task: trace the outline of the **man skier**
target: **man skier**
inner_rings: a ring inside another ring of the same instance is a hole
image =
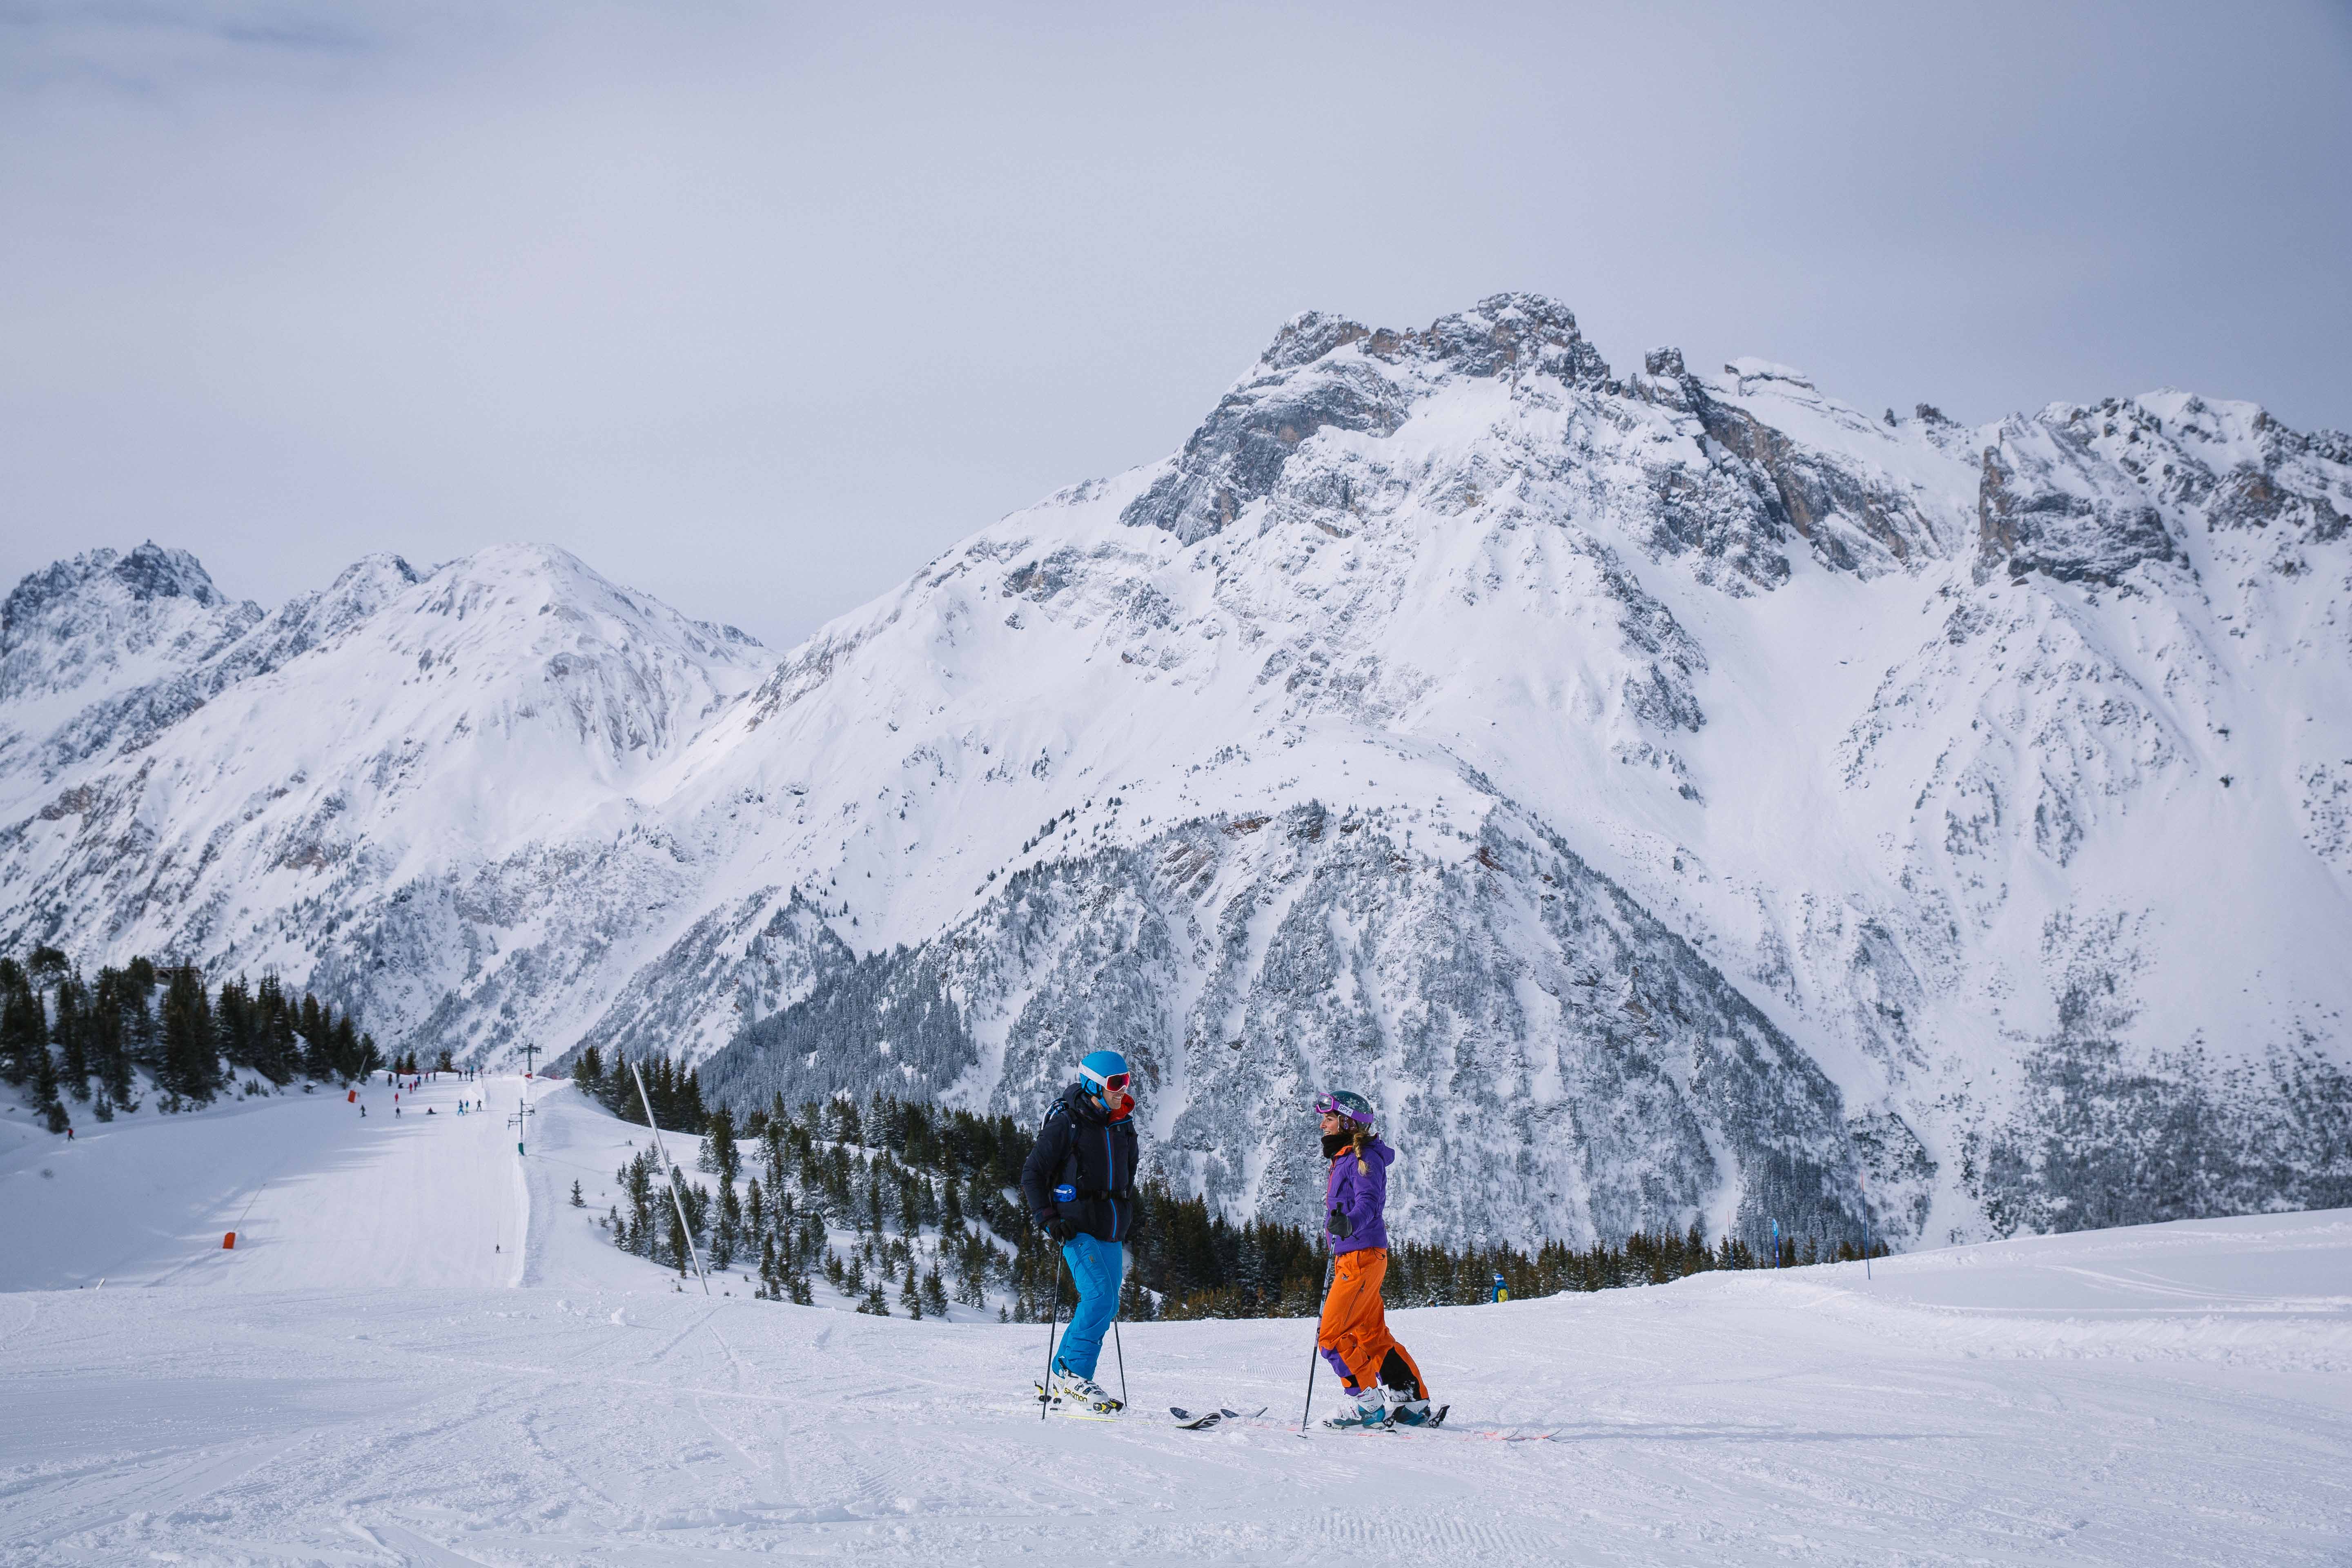
[[[1123,1243],[1136,1221],[1133,1181],[1139,1154],[1129,1061],[1116,1050],[1097,1050],[1081,1059],[1077,1077],[1049,1113],[1022,1171],[1022,1189],[1035,1224],[1058,1238],[1079,1298],[1055,1357],[1047,1394],[1103,1412],[1122,1407],[1094,1383],[1101,1342],[1117,1313],[1124,1269]]]
[[[1318,1326],[1318,1349],[1340,1376],[1357,1408],[1323,1423],[1339,1430],[1387,1430],[1392,1426],[1424,1426],[1432,1420],[1427,1393],[1414,1361],[1387,1329],[1381,1293],[1387,1260],[1384,1218],[1386,1175],[1395,1152],[1377,1137],[1374,1110],[1363,1095],[1338,1090],[1318,1098],[1323,1155],[1331,1163],[1327,1187],[1327,1229],[1335,1257],[1333,1275]]]

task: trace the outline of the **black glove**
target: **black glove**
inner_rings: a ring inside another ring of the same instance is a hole
[[[1349,1216],[1339,1207],[1333,1206],[1328,1210],[1328,1227],[1330,1234],[1340,1239],[1347,1239],[1352,1237],[1353,1224]]]
[[[1066,1244],[1077,1235],[1079,1228],[1075,1221],[1057,1214],[1040,1220],[1041,1227],[1055,1237],[1058,1242]]]

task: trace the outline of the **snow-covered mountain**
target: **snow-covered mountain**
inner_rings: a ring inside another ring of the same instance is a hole
[[[2257,408],[2168,392],[1959,427],[1929,408],[1874,419],[1758,360],[1697,376],[1669,349],[1621,379],[1549,300],[1508,295],[1404,333],[1312,314],[1293,321],[1174,457],[1016,512],[782,658],[616,587],[557,550],[501,548],[423,574],[380,557],[274,616],[227,604],[184,554],[96,552],[29,577],[8,601],[0,644],[0,940],[54,940],[89,962],[139,950],[286,974],[359,1008],[380,1039],[497,1061],[524,1042],[682,1052],[726,1092],[758,1100],[881,1085],[1026,1111],[1097,1042],[1136,1056],[1157,1169],[1241,1213],[1318,1206],[1302,1107],[1317,1084],[1364,1088],[1410,1149],[1396,1196],[1406,1232],[1581,1237],[1664,1223],[1858,1230],[1865,1206],[1897,1241],[2352,1199],[2352,439],[2288,431]]]

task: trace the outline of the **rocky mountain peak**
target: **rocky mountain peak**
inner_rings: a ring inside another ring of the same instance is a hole
[[[1312,363],[1346,349],[1390,364],[1411,361],[1433,368],[1476,377],[1539,370],[1572,382],[1598,384],[1608,379],[1609,366],[1581,337],[1571,310],[1539,293],[1512,292],[1491,296],[1468,310],[1441,317],[1423,330],[1374,328],[1347,318],[1318,311],[1305,312],[1286,323],[1258,362],[1258,373],[1279,373]]]
[[[150,541],[123,554],[107,547],[89,551],[27,574],[0,605],[0,654],[24,643],[42,618],[73,614],[70,606],[78,600],[98,603],[143,602],[180,597],[204,607],[217,607],[226,602],[194,555],[184,550],[163,547]]]
[[[1580,335],[1571,311],[1539,294],[1508,293],[1492,297],[1417,331],[1378,328],[1324,312],[1307,312],[1286,322],[1264,355],[1194,433],[1174,462],[1122,514],[1129,525],[1161,528],[1189,544],[1223,531],[1247,508],[1273,493],[1294,453],[1327,428],[1382,437],[1395,433],[1415,406],[1456,379],[1549,377],[1566,387],[1597,390],[1609,384],[1610,367]]]
[[[27,574],[0,605],[0,701],[58,696],[81,689],[93,692],[199,662],[241,634],[262,616],[257,605],[227,601],[193,553],[147,542],[125,554],[101,547]]]

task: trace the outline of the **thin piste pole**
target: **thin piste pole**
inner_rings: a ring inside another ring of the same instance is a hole
[[[1302,1410],[1300,1434],[1305,1436],[1311,1410],[1312,1392],[1318,1364],[1320,1359],[1319,1343],[1319,1320],[1328,1291],[1336,1265],[1336,1254],[1332,1254],[1327,1262],[1327,1270],[1316,1312],[1317,1340],[1310,1347],[1310,1373],[1307,1386],[1306,1404]]]
[[[656,1152],[667,1173],[682,1233],[696,1271],[707,1296],[709,1294],[708,1279],[700,1264],[692,1232],[679,1192],[676,1167],[668,1161],[641,1076],[633,1060],[629,1066],[640,1095]]]
[[[1051,1305],[1049,1309],[1049,1335],[1045,1375],[1041,1382],[1040,1408],[1041,1422],[1045,1420],[1052,1401],[1051,1388],[1055,1338],[1058,1321],[1058,1302],[1062,1273],[1066,1262],[1057,1247],[1055,1254],[1057,1265],[1053,1282]]]

